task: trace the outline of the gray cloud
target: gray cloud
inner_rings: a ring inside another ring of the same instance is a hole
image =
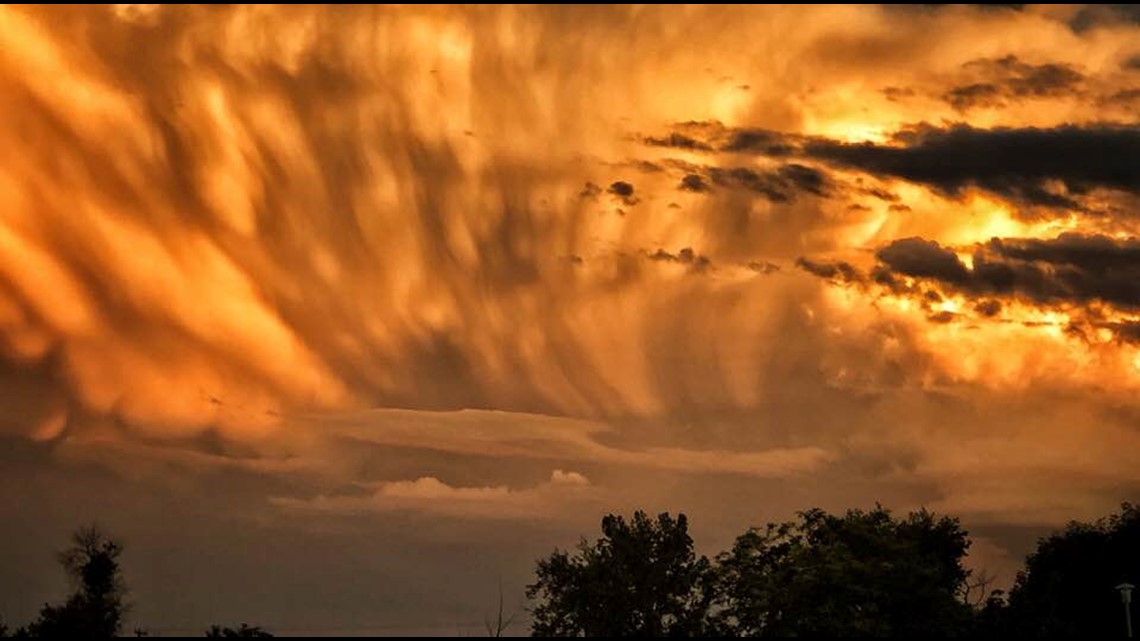
[[[1080,89],[1086,77],[1070,65],[1057,63],[1035,64],[1026,63],[1012,54],[1001,58],[981,59],[965,63],[963,70],[984,80],[955,87],[946,92],[943,97],[951,105],[961,111],[976,107],[1002,106],[1009,101],[1069,96],[1074,96]]]

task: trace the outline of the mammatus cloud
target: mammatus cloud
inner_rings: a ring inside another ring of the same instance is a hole
[[[284,411],[376,405],[430,408],[485,407],[591,416],[647,415],[681,408],[669,389],[719,383],[716,405],[747,405],[750,364],[711,344],[684,348],[701,367],[662,368],[671,357],[645,353],[660,335],[719,333],[727,342],[759,347],[772,338],[772,324],[748,317],[796,306],[781,279],[742,280],[750,263],[765,265],[867,241],[867,233],[922,211],[913,192],[903,199],[889,185],[857,185],[852,173],[925,185],[950,198],[972,186],[1030,204],[1090,208],[1097,189],[1133,192],[1135,132],[1127,126],[993,123],[891,132],[935,116],[907,101],[865,113],[849,105],[883,102],[880,86],[912,86],[938,54],[947,73],[976,68],[1021,92],[1051,92],[1065,68],[1102,83],[1106,68],[1015,51],[996,53],[960,37],[981,25],[997,34],[1044,33],[1071,57],[1104,58],[1117,70],[1134,52],[1072,32],[1053,14],[945,9],[926,15],[856,7],[805,16],[803,8],[689,9],[696,33],[672,30],[677,16],[662,9],[358,9],[326,20],[322,9],[230,8],[58,9],[8,8],[0,16],[7,42],[0,66],[6,85],[4,143],[23,152],[3,170],[1,324],[6,363],[39,376],[55,400],[32,413],[40,435],[60,435],[94,415],[136,432],[184,437],[215,429],[235,438],[271,433]],[[640,259],[643,251],[674,254],[688,246],[713,265],[739,265],[702,285]],[[614,32],[640,32],[634,50],[672,53],[640,56],[626,75],[605,67]],[[551,33],[570,28],[583,35],[547,50],[530,41],[502,41],[502,32]],[[796,66],[755,54],[757,44],[809,23],[785,48]],[[697,314],[664,322],[675,308],[711,309],[726,300],[745,301],[735,316]],[[855,100],[848,88],[869,66],[892,70]],[[916,37],[899,23],[944,21],[936,41]],[[869,134],[879,143],[851,144]]]

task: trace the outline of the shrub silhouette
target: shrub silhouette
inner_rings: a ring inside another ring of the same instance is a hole
[[[252,626],[242,623],[237,630],[227,627],[221,627],[217,625],[212,625],[206,632],[205,636],[211,638],[264,638],[273,637],[273,635],[258,626]]]

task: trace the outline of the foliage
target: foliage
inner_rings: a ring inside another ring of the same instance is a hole
[[[601,521],[603,536],[593,544],[581,541],[576,554],[556,550],[547,558],[538,561],[536,572],[537,582],[527,587],[527,597],[539,601],[535,608],[532,632],[535,636],[697,636],[706,632],[708,606],[711,599],[711,567],[707,558],[695,556],[686,518],[683,514],[674,519],[664,513],[654,520],[639,510],[628,523],[620,516],[608,515]]]
[[[1025,570],[1020,572],[1010,593],[1005,625],[1008,631],[1018,636],[1081,636],[1095,638],[1122,636],[1125,631],[1123,607],[1115,586],[1125,582],[1140,584],[1140,508],[1124,503],[1120,512],[1092,523],[1071,522],[1064,530],[1039,540],[1036,550],[1027,559]]]
[[[854,510],[838,517],[817,509],[799,513],[800,521],[769,525],[763,529],[753,529],[738,538],[731,551],[719,556],[719,617],[725,632],[741,636],[951,636],[967,633],[971,611],[961,598],[970,574],[961,564],[970,542],[957,521],[922,511],[895,520],[886,509],[879,507],[869,512]]]

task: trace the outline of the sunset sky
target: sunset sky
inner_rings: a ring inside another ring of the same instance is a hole
[[[1103,516],[1140,491],[1140,12],[1132,5],[995,5],[680,7],[167,7],[0,7],[0,611],[8,624],[25,622],[67,589],[53,556],[76,526],[93,519],[124,539],[132,624],[170,635],[245,621],[293,634],[478,634],[502,587],[509,609],[519,604],[538,557],[597,533],[601,515],[638,509],[689,514],[699,551],[713,555],[746,529],[810,507],[928,509],[959,516],[975,538],[970,563],[1009,580],[1037,536],[1070,519]]]

